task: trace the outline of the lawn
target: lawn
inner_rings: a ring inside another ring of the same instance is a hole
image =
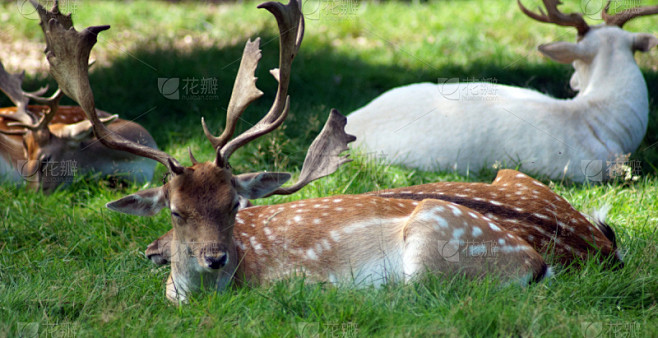
[[[613,273],[586,261],[580,271],[560,274],[550,281],[524,288],[499,286],[495,281],[443,280],[431,277],[410,285],[388,285],[381,289],[352,289],[305,283],[301,278],[256,288],[238,288],[224,292],[195,294],[188,306],[174,307],[164,297],[164,284],[169,268],[155,266],[142,255],[148,244],[171,227],[166,211],[146,219],[105,210],[104,203],[143,188],[132,185],[113,189],[108,182],[77,177],[73,185],[48,196],[8,185],[0,186],[0,337],[36,333],[55,336],[229,335],[242,336],[410,336],[435,335],[458,336],[611,336],[658,336],[658,162],[658,65],[656,52],[635,55],[649,87],[651,117],[646,138],[633,158],[641,174],[636,182],[619,180],[604,185],[578,185],[544,181],[582,212],[610,205],[609,219],[627,253],[625,269]],[[454,77],[530,87],[561,98],[575,95],[567,85],[572,68],[541,58],[535,46],[557,40],[574,41],[575,30],[533,22],[522,14],[512,0],[435,1],[418,4],[387,2],[378,4],[347,0],[305,3],[306,33],[291,79],[291,114],[282,129],[238,151],[231,159],[236,172],[284,170],[298,172],[308,146],[333,107],[347,114],[386,90],[404,84]],[[277,86],[267,70],[276,67],[278,52],[275,23],[268,12],[256,9],[256,3],[212,4],[204,2],[106,1],[62,1],[63,11],[72,11],[77,29],[91,25],[110,24],[113,28],[102,33],[91,57],[98,61],[89,75],[99,108],[139,122],[152,133],[160,147],[188,165],[187,148],[191,147],[199,161],[212,159],[214,154],[199,125],[203,115],[215,131],[220,129],[245,40],[261,36],[263,55],[257,74],[264,97],[249,108],[239,129],[244,130],[268,109]],[[379,164],[373,156],[354,154],[354,160],[332,176],[314,183],[294,195],[256,201],[269,204],[307,198],[368,191],[438,181],[491,181],[496,171],[465,177],[450,173],[422,172]],[[14,0],[0,3],[0,58],[11,72],[27,69],[26,90],[55,82],[48,78],[42,54],[43,38],[33,12]],[[157,79],[180,79],[180,98],[172,100],[163,95]],[[658,34],[656,17],[632,20],[625,29]],[[204,94],[182,86],[207,78],[218,84]],[[159,165],[153,185],[158,186],[166,169]],[[565,11],[580,10],[579,2],[563,6]],[[0,106],[11,104],[2,96]],[[587,20],[597,24],[595,15]]]

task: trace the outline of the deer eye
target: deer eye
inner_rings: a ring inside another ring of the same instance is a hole
[[[171,211],[171,215],[176,218],[182,218],[182,217],[179,213],[175,211]]]

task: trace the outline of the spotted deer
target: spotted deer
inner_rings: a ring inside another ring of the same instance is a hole
[[[109,175],[142,183],[152,179],[156,162],[130,154],[105,147],[93,135],[91,122],[86,118],[81,108],[77,106],[60,106],[59,101],[63,95],[59,89],[50,97],[41,97],[47,90],[47,86],[33,93],[24,92],[21,87],[24,74],[9,74],[0,62],[0,89],[15,103],[14,107],[0,108],[0,176],[14,182],[26,181],[29,187],[49,193],[59,186],[71,181],[72,175],[92,173],[99,173],[104,176]],[[151,147],[158,147],[150,134],[140,125],[100,110],[98,114],[110,130],[138,143]],[[31,100],[42,105],[28,105]],[[66,166],[71,170],[62,173]]]
[[[598,214],[590,218],[578,211],[562,197],[552,191],[544,184],[516,170],[505,169],[500,171],[492,184],[455,182],[439,182],[413,186],[369,192],[364,195],[387,198],[411,200],[419,202],[430,199],[448,202],[468,208],[478,214],[483,215],[505,230],[521,237],[540,253],[550,257],[555,262],[565,267],[580,268],[580,263],[590,259],[597,259],[611,268],[623,268],[622,254],[617,244],[616,236],[612,228],[605,223],[605,215]],[[158,265],[168,264],[171,259],[170,244],[173,233],[170,231],[150,244],[146,250],[146,256]]]
[[[557,42],[540,45],[539,52],[560,63],[571,63],[574,69],[569,85],[578,93],[573,99],[557,99],[534,90],[493,83],[460,83],[443,79],[438,83],[419,83],[391,89],[348,116],[347,132],[357,137],[354,147],[382,155],[387,162],[425,170],[455,170],[460,173],[477,172],[499,162],[511,167],[519,166],[524,172],[542,175],[552,179],[569,179],[576,182],[604,180],[605,162],[635,151],[644,137],[648,126],[649,102],[646,82],[634,59],[634,52],[648,52],[658,44],[658,38],[648,33],[632,33],[621,29],[631,19],[658,13],[658,5],[634,8],[609,16],[609,1],[602,14],[605,24],[589,26],[579,13],[563,13],[558,10],[559,0],[543,0],[546,10],[538,14],[528,10],[518,1],[523,13],[540,22],[576,28],[577,43]]]
[[[298,182],[288,189],[280,186],[290,178],[290,174],[262,172],[234,175],[228,161],[232,153],[249,142],[272,131],[284,122],[289,110],[288,88],[292,62],[299,49],[304,31],[304,22],[299,1],[292,1],[286,5],[273,1],[259,5],[274,15],[279,26],[280,46],[279,68],[271,71],[278,82],[276,97],[270,109],[256,125],[234,138],[236,122],[248,105],[263,94],[255,85],[254,72],[260,58],[259,39],[247,42],[227,110],[227,122],[222,136],[214,137],[202,119],[204,132],[216,151],[215,161],[200,163],[191,155],[192,166],[185,167],[167,153],[128,141],[108,130],[98,118],[87,74],[87,59],[99,33],[110,26],[93,26],[79,32],[72,28],[67,29],[58,22],[59,15],[42,16],[48,39],[47,57],[51,73],[65,93],[78,102],[90,120],[99,139],[109,147],[156,160],[167,167],[170,178],[163,186],[142,191],[106,204],[109,209],[135,215],[150,216],[167,207],[171,212],[173,235],[170,244],[172,263],[166,289],[166,296],[173,301],[186,301],[189,292],[202,288],[221,290],[231,282],[258,284],[301,273],[318,282],[376,284],[391,280],[408,280],[426,271],[449,276],[460,274],[476,277],[491,273],[507,280],[541,280],[549,271],[540,255],[521,238],[501,228],[493,221],[465,207],[439,200],[415,201],[362,195],[321,198],[270,206],[247,207],[239,211],[243,201],[268,195],[294,192],[315,178],[332,173],[348,159],[339,155],[354,138],[344,132],[345,120],[333,113],[324,129],[310,147]],[[488,243],[497,246],[486,256]],[[442,253],[450,250],[449,261]]]
[[[432,199],[446,201],[470,208],[494,221],[502,227],[524,239],[538,252],[552,256],[560,265],[578,267],[577,262],[595,258],[614,268],[623,267],[622,257],[613,229],[605,223],[605,215],[594,215],[590,221],[586,215],[578,211],[562,197],[540,182],[516,170],[505,169],[499,171],[492,184],[453,182],[441,182],[370,192],[368,195],[399,199],[421,200]]]

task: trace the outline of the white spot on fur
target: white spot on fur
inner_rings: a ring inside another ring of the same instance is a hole
[[[465,233],[464,229],[458,228],[460,229],[454,229],[452,235],[452,239],[455,240],[459,240],[461,236]]]
[[[533,214],[533,215],[539,218],[547,220],[550,220],[550,217],[547,216],[542,214],[536,213]]]
[[[261,250],[262,250],[262,245],[256,241],[255,237],[251,236],[249,240],[251,245],[254,249],[257,252]]]
[[[321,242],[324,249],[325,250],[330,250],[331,248],[331,246],[328,240],[323,238]]]
[[[335,242],[339,242],[340,240],[340,235],[337,231],[333,230],[331,230],[330,233],[330,235],[333,241]]]
[[[302,218],[302,217],[298,215],[294,217],[293,220],[298,223],[301,222]]]
[[[479,227],[475,226],[473,227],[472,236],[474,237],[478,237],[483,234],[482,230]]]
[[[313,260],[317,260],[318,258],[318,257],[313,249],[308,249],[306,253],[306,257],[309,259]]]
[[[490,229],[491,229],[498,232],[501,231],[502,231],[496,224],[489,222],[488,224]]]
[[[461,210],[455,206],[451,205],[448,207],[450,207],[452,211],[455,216],[461,216],[462,214]]]

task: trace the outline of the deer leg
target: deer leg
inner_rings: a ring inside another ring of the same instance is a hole
[[[503,281],[518,281],[522,284],[540,280],[547,274],[547,267],[541,256],[523,239],[499,227],[495,222],[468,208],[455,204],[437,200],[428,199],[421,202],[411,215],[404,229],[403,270],[407,281],[425,272],[440,275],[452,276],[456,274],[463,274],[470,278],[478,278],[487,275],[497,276]]]
[[[145,250],[145,254],[147,258],[157,265],[166,265],[170,263],[171,259],[171,242],[173,238],[173,229],[172,229],[148,245],[147,249]]]

